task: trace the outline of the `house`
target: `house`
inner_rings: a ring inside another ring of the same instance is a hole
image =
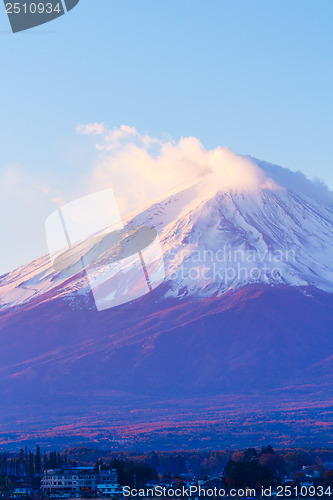
[[[309,480],[305,480],[300,482],[300,486],[303,487],[307,488],[311,486],[313,486],[313,481]]]

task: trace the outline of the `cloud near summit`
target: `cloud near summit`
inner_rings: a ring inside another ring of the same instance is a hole
[[[182,184],[202,178],[209,184],[209,194],[214,190],[233,190],[246,191],[261,188],[275,189],[280,185],[284,188],[302,192],[328,206],[333,207],[333,194],[324,183],[310,181],[301,173],[257,160],[238,156],[226,148],[206,149],[196,137],[183,137],[177,141],[167,137],[161,139],[140,133],[135,127],[125,125],[115,128],[109,128],[103,123],[78,124],[77,131],[81,136],[75,144],[68,169],[61,168],[56,172],[44,171],[38,173],[25,165],[0,165],[0,203],[4,216],[0,222],[0,230],[8,243],[2,250],[1,256],[0,275],[47,252],[44,230],[45,219],[55,208],[87,194],[112,186],[122,216],[144,209],[174,189],[181,188]]]
[[[276,186],[272,180],[266,177],[264,171],[249,159],[236,155],[227,148],[219,147],[210,150],[206,149],[196,137],[182,137],[178,142],[168,138],[162,140],[139,132],[133,127],[124,124],[118,128],[109,129],[103,124],[94,123],[77,126],[78,134],[92,135],[97,139],[96,146],[98,157],[95,162],[90,181],[90,190],[95,191],[109,187],[113,188],[122,212],[127,212],[138,209],[154,201],[169,191],[186,182],[204,177],[218,190],[252,191],[261,188],[272,188]]]

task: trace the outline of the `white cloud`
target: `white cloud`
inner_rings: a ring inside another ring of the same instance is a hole
[[[85,135],[96,135],[103,136],[103,142],[96,145],[96,149],[101,150],[99,151],[106,150],[112,151],[120,148],[130,143],[148,147],[154,144],[162,144],[159,139],[150,137],[148,134],[142,134],[137,131],[136,128],[128,125],[121,125],[120,127],[116,127],[112,129],[108,129],[103,123],[92,123],[87,125],[79,124],[76,129],[78,134]]]
[[[103,134],[106,129],[104,124],[102,123],[98,123],[94,122],[96,123],[85,124],[81,124],[77,125],[76,129],[77,133],[84,135],[99,135]]]
[[[103,131],[99,136],[96,147],[99,152],[89,182],[91,191],[112,187],[121,209],[123,213],[139,209],[154,201],[165,193],[183,183],[199,177],[204,176],[211,181],[218,190],[254,190],[262,186],[268,189],[274,187],[274,183],[267,178],[262,170],[250,160],[235,154],[228,149],[220,147],[210,150],[206,150],[198,139],[192,137],[182,138],[178,141],[167,139],[163,141],[145,134],[141,134],[135,128],[124,125],[108,131],[103,124]],[[90,132],[95,136],[96,123]]]
[[[56,207],[92,192],[111,187],[114,192],[120,212],[124,216],[130,212],[140,210],[183,183],[198,178],[205,178],[215,190],[233,190],[244,191],[262,189],[276,189],[276,185],[272,179],[289,189],[301,189],[310,196],[315,196],[324,202],[332,200],[332,194],[325,185],[319,182],[310,182],[303,174],[260,162],[236,155],[228,149],[219,147],[207,151],[196,137],[183,137],[177,141],[168,138],[163,140],[139,132],[133,127],[123,125],[118,128],[109,129],[102,123],[93,123],[86,125],[78,125],[77,132],[85,136],[91,135],[95,143],[92,156],[88,151],[84,158],[86,162],[85,168],[61,173],[40,171],[34,175],[22,166],[14,165],[7,166],[0,171],[0,196],[1,210],[4,215],[0,220],[0,232],[7,244],[0,248],[0,274],[35,258],[47,252],[44,230],[45,219]]]

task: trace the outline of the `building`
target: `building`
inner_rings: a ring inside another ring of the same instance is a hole
[[[115,483],[100,483],[102,484],[97,484],[97,495],[100,496],[105,497],[120,496],[122,493],[122,489],[120,485]]]
[[[11,493],[11,497],[19,498],[24,497],[28,497],[32,496],[33,490],[32,488],[26,487],[14,487],[14,488]]]
[[[120,496],[122,493],[122,488],[118,483],[118,479],[116,469],[106,470],[102,470],[99,467],[99,472],[97,476],[97,495],[100,496],[105,497]]]
[[[118,479],[116,469],[106,470],[99,469],[98,473],[95,472],[93,467],[62,467],[55,469],[49,469],[44,471],[41,481],[41,488],[44,494],[49,496],[66,497],[72,496],[77,497],[89,493],[97,493],[102,496],[108,497],[109,496],[120,495],[122,490],[118,483]]]
[[[51,496],[78,496],[85,492],[96,492],[97,480],[93,467],[79,467],[75,468],[71,467],[61,467],[61,468],[45,470],[41,480],[41,488],[44,494]]]
[[[107,483],[116,484],[118,483],[118,479],[116,469],[106,470],[102,470],[99,466],[99,471],[97,475],[97,476],[98,483]]]

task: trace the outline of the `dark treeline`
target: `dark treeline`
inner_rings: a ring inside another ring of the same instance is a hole
[[[0,453],[0,476],[2,485],[7,484],[19,478],[24,479],[26,484],[33,487],[39,487],[40,477],[44,469],[59,467],[66,464],[75,466],[75,460],[68,460],[66,454],[61,454],[57,451],[45,452],[42,454],[39,446],[37,445],[35,452],[23,447],[18,453]]]
[[[69,459],[75,459],[83,465],[93,465],[102,458],[104,464],[116,459],[126,462],[134,461],[134,462],[148,465],[162,475],[172,476],[191,472],[198,475],[208,475],[221,474],[229,460],[239,461],[245,460],[250,456],[248,450],[240,450],[186,451],[126,452],[106,451],[83,447],[81,448],[69,448],[64,451]],[[275,450],[269,446],[261,448],[249,448],[254,450],[262,463],[268,460],[278,465],[283,473],[296,473],[304,466],[321,467],[324,462],[333,462],[333,449],[297,448],[290,448]],[[280,458],[283,462],[279,464]],[[269,453],[272,449],[274,453]]]
[[[107,470],[114,469],[117,471],[118,481],[121,485],[127,485],[132,487],[146,483],[149,481],[158,480],[159,477],[156,469],[145,463],[139,463],[132,460],[125,461],[116,458],[106,463],[101,459],[96,462],[94,470],[97,474],[101,470]]]
[[[333,486],[333,450],[305,449],[300,448],[296,449],[275,450],[270,446],[260,448],[249,448],[241,451],[223,450],[215,451],[141,452],[117,452],[97,450],[89,448],[70,448],[64,451],[41,452],[39,445],[35,450],[22,449],[15,453],[0,453],[0,485],[5,492],[11,485],[19,483],[39,489],[42,470],[61,467],[94,466],[96,474],[100,470],[116,469],[120,485],[137,486],[153,481],[183,480],[187,478],[199,478],[207,479],[214,476],[219,476],[223,480],[226,487],[236,487],[279,484],[285,476],[289,476],[300,481],[305,478],[304,467],[306,468],[307,474]]]
[[[333,487],[333,478],[332,461],[325,466],[321,457],[316,454],[308,454],[300,450],[289,451],[284,453],[276,452],[271,446],[263,447],[259,452],[254,448],[250,448],[246,450],[234,453],[232,457],[227,463],[224,470],[224,482],[226,487],[240,488],[249,487],[254,488],[278,485],[283,482],[283,478],[288,477],[294,481],[294,485],[300,485],[302,481],[312,478],[313,484],[318,484]],[[333,458],[330,453],[324,452],[323,458]]]

